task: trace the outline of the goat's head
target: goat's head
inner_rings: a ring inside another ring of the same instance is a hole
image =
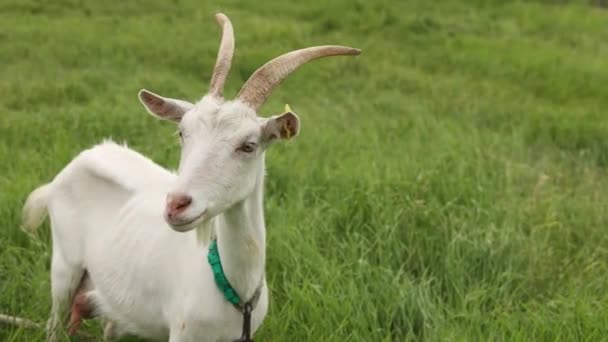
[[[275,58],[258,69],[243,86],[235,100],[229,101],[222,98],[222,90],[230,68],[234,49],[233,28],[228,18],[222,14],[217,14],[216,19],[223,31],[220,47],[208,94],[195,104],[184,101],[162,97],[146,90],[140,90],[139,99],[150,113],[160,118],[178,123],[182,147],[177,183],[167,197],[165,219],[174,230],[187,231],[242,201],[252,194],[256,184],[263,176],[263,162],[265,149],[274,142],[295,137],[299,132],[299,117],[288,109],[285,113],[267,118],[258,117],[256,111],[264,102],[274,87],[301,65],[320,57],[338,55],[358,55],[361,50],[339,46],[319,46],[294,51]]]

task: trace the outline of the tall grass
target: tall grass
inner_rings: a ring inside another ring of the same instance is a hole
[[[608,335],[608,207],[608,89],[608,46],[607,13],[583,2],[457,1],[389,1],[225,2],[219,6],[192,0],[87,2],[74,0],[46,2],[5,0],[0,7],[0,311],[45,321],[50,307],[48,226],[41,242],[30,241],[18,228],[21,204],[31,189],[51,179],[79,151],[110,135],[168,167],[175,167],[179,155],[171,124],[157,122],[146,115],[135,96],[142,86],[167,96],[194,99],[201,96],[209,79],[220,35],[211,15],[220,10],[228,14],[235,24],[237,51],[226,94],[233,97],[248,75],[272,56],[303,46],[336,43],[363,48],[362,57],[323,60],[302,68],[279,88],[260,113],[277,114],[287,102],[302,117],[302,133],[295,142],[274,148],[267,156],[266,210],[268,225],[268,274],[272,308],[256,339],[278,341],[402,341],[406,340],[491,341],[501,340],[600,341]],[[0,341],[34,341],[43,338],[43,332],[0,327]],[[100,336],[99,326],[90,323],[86,329]]]

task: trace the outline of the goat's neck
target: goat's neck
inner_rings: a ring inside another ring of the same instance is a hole
[[[263,282],[265,262],[265,227],[263,207],[264,165],[262,160],[260,167],[254,191],[249,197],[233,206],[217,218],[215,228],[219,252],[224,271],[229,282],[244,302],[250,300],[257,288]]]

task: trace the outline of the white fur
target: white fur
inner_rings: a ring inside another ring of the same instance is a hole
[[[177,119],[184,134],[180,167],[177,173],[170,172],[129,148],[107,141],[81,153],[60,172],[52,182],[33,191],[24,207],[24,229],[32,233],[42,222],[48,209],[52,228],[53,252],[51,271],[53,306],[48,326],[51,341],[57,337],[53,333],[60,324],[84,270],[88,270],[94,289],[87,295],[101,314],[113,322],[113,330],[119,334],[128,333],[155,340],[184,341],[233,341],[241,336],[242,315],[226,300],[216,286],[207,258],[208,239],[212,231],[217,237],[220,255],[227,277],[242,299],[249,299],[261,283],[262,289],[260,300],[252,315],[252,332],[260,326],[268,309],[268,290],[264,278],[265,256],[265,229],[263,207],[264,152],[272,140],[266,132],[269,123],[276,128],[280,118],[263,119],[256,116],[254,111],[240,102],[227,102],[206,96]],[[192,204],[176,219],[169,222],[164,213],[166,195],[170,192],[188,193],[193,199]],[[238,147],[245,142],[255,142],[258,148],[250,153],[241,152]],[[170,102],[176,106],[184,103]],[[286,135],[295,136],[297,131]]]

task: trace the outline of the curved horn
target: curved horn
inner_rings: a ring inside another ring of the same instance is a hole
[[[256,70],[243,86],[237,96],[238,99],[246,103],[255,110],[263,104],[273,89],[291,73],[304,64],[315,59],[327,56],[346,55],[359,55],[361,50],[349,47],[328,45],[329,46],[317,46],[293,51],[279,56],[268,62]]]
[[[222,27],[222,37],[212,77],[210,83],[209,93],[216,96],[222,96],[224,84],[230,69],[234,50],[234,37],[233,28],[231,22],[227,16],[221,13],[215,15],[216,22]]]

